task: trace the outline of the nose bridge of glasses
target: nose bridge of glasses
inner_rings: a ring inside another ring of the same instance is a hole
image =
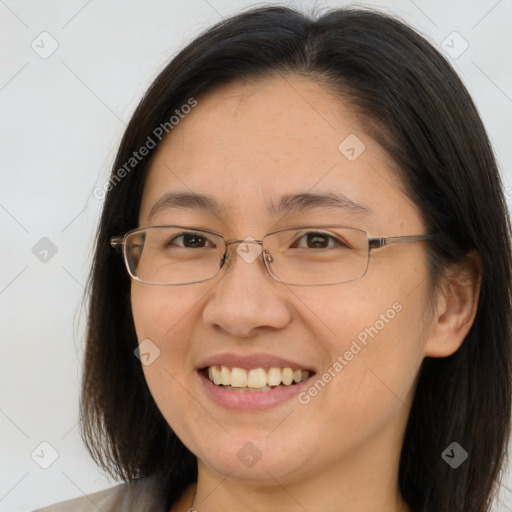
[[[223,267],[225,263],[229,263],[233,256],[233,250],[229,251],[228,247],[236,244],[240,244],[238,249],[236,251],[238,255],[245,263],[250,264],[256,261],[261,255],[265,267],[272,277],[274,277],[270,265],[274,263],[274,259],[268,247],[264,249],[263,246],[264,240],[269,236],[267,235],[264,239],[258,240],[251,237],[242,240],[238,239],[227,240],[225,243],[226,249],[224,256],[221,260],[221,267]],[[254,248],[250,249],[249,245],[250,245]]]
[[[252,237],[248,237],[244,239],[234,239],[226,240],[225,243],[226,247],[235,244],[239,244],[243,243],[250,244],[257,244],[261,246],[262,244],[262,240],[257,240],[252,238]]]
[[[255,259],[254,255],[258,256],[262,251],[262,240],[257,240],[251,237],[248,237],[244,239],[235,239],[225,240],[226,253],[223,260],[227,261],[230,260],[235,249],[232,246],[239,243],[239,250],[237,250],[238,254],[247,262],[251,262]],[[259,245],[260,247],[257,251],[257,255],[254,251],[250,251],[247,246],[244,250],[242,244],[246,245],[250,244],[255,245]],[[253,256],[250,257],[250,261],[244,254],[251,252]],[[231,251],[228,250],[228,247],[232,247]]]

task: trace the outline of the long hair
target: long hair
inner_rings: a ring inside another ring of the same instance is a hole
[[[369,132],[392,156],[408,195],[420,210],[427,232],[443,232],[443,238],[427,247],[431,289],[435,288],[448,264],[461,261],[470,250],[476,251],[482,259],[482,278],[478,308],[474,322],[461,347],[451,357],[423,359],[400,456],[399,483],[401,494],[414,512],[488,512],[501,478],[510,431],[511,399],[511,228],[498,169],[486,132],[469,94],[449,63],[429,42],[401,21],[374,11],[348,8],[329,11],[316,18],[292,9],[274,6],[249,10],[221,22],[201,34],[173,58],[154,81],[133,114],[122,139],[112,171],[96,239],[95,257],[88,284],[88,328],[81,397],[82,436],[95,461],[110,474],[127,480],[157,475],[167,483],[169,505],[178,497],[186,485],[197,478],[196,457],[182,444],[160,413],[145,382],[141,366],[134,354],[137,343],[130,303],[130,280],[119,255],[110,249],[109,238],[136,227],[147,167],[161,138],[155,137],[155,129],[171,131],[169,120],[176,110],[201,98],[202,94],[233,81],[250,81],[278,75],[299,74],[323,84],[357,109]],[[442,459],[442,452],[455,440],[468,454],[468,460],[455,470]],[[149,147],[148,136],[157,144],[144,156],[133,162],[133,152],[144,146]]]

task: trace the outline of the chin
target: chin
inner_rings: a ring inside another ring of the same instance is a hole
[[[218,439],[213,441],[213,445],[204,445],[194,452],[202,463],[209,467],[217,473],[235,478],[257,482],[267,482],[274,479],[281,481],[291,481],[310,466],[310,457],[306,456],[305,444],[298,439],[294,442],[285,436],[276,436],[272,440],[269,436],[271,429],[261,433],[239,433],[230,438],[227,434],[222,440]]]

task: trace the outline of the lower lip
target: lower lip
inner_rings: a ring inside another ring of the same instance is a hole
[[[216,385],[207,378],[203,372],[198,372],[199,377],[206,392],[216,403],[228,409],[239,410],[263,410],[271,408],[287,401],[295,397],[305,388],[309,385],[309,381],[314,374],[304,381],[285,387],[276,388],[269,391],[251,392],[237,392],[228,390]]]

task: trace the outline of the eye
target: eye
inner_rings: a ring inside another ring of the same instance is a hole
[[[334,236],[319,232],[310,232],[300,237],[291,247],[324,249],[325,248],[340,247],[349,248],[349,245],[342,240]]]
[[[210,247],[214,247],[216,246],[212,243],[205,237],[197,233],[183,233],[178,236],[173,237],[166,242],[166,246],[178,246],[188,248],[197,248]],[[175,243],[179,240],[181,240],[181,243]]]

